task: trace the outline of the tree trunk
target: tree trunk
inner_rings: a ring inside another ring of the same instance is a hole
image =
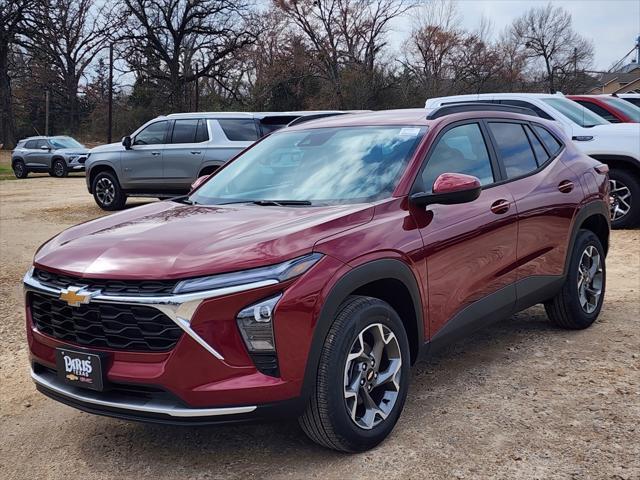
[[[10,149],[14,148],[16,142],[15,121],[13,113],[13,109],[11,89],[11,80],[8,71],[8,49],[3,45],[0,49],[0,143],[4,149]]]

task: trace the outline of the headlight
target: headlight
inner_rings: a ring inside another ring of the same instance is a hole
[[[273,333],[273,311],[282,294],[280,294],[247,307],[238,313],[236,321],[246,346],[250,353],[266,353],[275,351],[275,343]]]
[[[216,289],[221,288],[268,281],[275,283],[279,283],[303,274],[322,258],[322,254],[314,253],[300,257],[275,265],[242,271],[180,281],[174,290],[174,293],[178,294]]]
[[[71,161],[72,161],[78,158],[78,155],[71,155],[67,158]]]

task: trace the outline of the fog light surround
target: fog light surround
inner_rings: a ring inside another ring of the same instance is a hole
[[[273,331],[273,312],[277,303],[283,295],[279,294],[251,305],[245,308],[238,313],[236,320],[239,329],[245,344],[250,353],[271,353],[275,352],[275,341]]]

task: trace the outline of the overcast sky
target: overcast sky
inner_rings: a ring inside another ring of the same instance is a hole
[[[551,0],[552,5],[562,7],[571,13],[574,30],[593,41],[595,54],[594,65],[596,69],[606,70],[633,48],[636,37],[640,34],[640,0]],[[471,30],[475,29],[483,15],[492,21],[496,33],[500,32],[516,18],[532,7],[545,6],[548,0],[458,0],[458,8],[464,27]],[[403,37],[412,29],[406,20],[396,27],[396,35]],[[390,42],[394,44],[397,37]]]

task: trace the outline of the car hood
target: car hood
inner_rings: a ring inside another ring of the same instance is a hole
[[[81,155],[89,153],[89,149],[85,148],[63,148],[61,149],[56,149],[55,152],[56,153],[67,155]]]
[[[109,152],[116,152],[125,151],[125,149],[121,142],[116,142],[118,143],[113,143],[102,145],[95,147],[90,150],[90,153]]]
[[[273,264],[311,252],[315,243],[324,238],[370,221],[373,215],[373,206],[364,204],[321,207],[285,207],[245,205],[213,206],[189,206],[165,200],[95,220],[70,228],[49,241],[35,254],[35,266],[77,276],[91,278],[134,279],[168,279],[193,277],[240,270]]]

